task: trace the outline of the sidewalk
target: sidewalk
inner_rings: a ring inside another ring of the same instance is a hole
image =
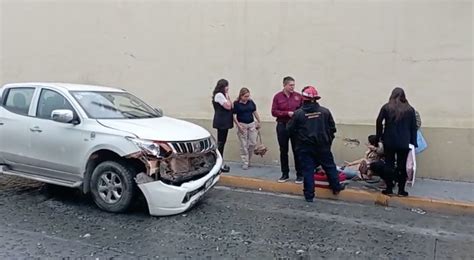
[[[394,197],[389,197],[381,194],[377,188],[378,184],[370,184],[363,181],[350,181],[345,191],[336,197],[327,189],[316,188],[316,198],[340,199],[339,200],[359,202],[369,202],[387,206],[399,206],[413,208],[418,208],[453,213],[470,213],[474,214],[474,183],[445,181],[426,179],[417,179],[413,188],[409,184],[407,190],[410,194],[408,198]],[[276,166],[255,165],[248,170],[243,170],[240,163],[230,162],[231,171],[222,175],[220,185],[227,186],[299,195],[302,195],[302,185],[298,185],[294,183],[295,174],[290,172],[290,181],[286,183],[282,184],[276,181],[280,176],[280,169]]]

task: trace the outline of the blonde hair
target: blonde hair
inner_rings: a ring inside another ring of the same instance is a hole
[[[250,90],[248,88],[244,87],[240,89],[239,94],[236,100],[236,101],[240,101],[242,96],[243,96],[250,93]]]

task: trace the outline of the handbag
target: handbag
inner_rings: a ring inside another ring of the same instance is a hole
[[[260,132],[261,131],[258,131],[257,140],[257,144],[254,150],[254,154],[256,155],[260,155],[262,158],[268,150],[268,148],[263,144],[262,139]]]
[[[426,141],[420,130],[418,130],[417,133],[417,143],[418,147],[415,148],[415,153],[418,154],[424,151],[427,147],[428,146]]]

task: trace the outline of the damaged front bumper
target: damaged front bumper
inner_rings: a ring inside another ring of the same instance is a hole
[[[221,155],[216,150],[216,160],[214,165],[209,172],[200,178],[180,183],[179,186],[164,182],[160,180],[156,180],[144,173],[140,173],[137,177],[137,185],[143,193],[147,201],[150,215],[157,216],[162,216],[178,214],[190,209],[204,194],[218,182],[223,161]]]

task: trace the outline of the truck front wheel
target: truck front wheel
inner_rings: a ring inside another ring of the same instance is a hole
[[[117,213],[126,211],[130,206],[137,192],[137,187],[133,179],[135,175],[133,171],[123,163],[112,161],[106,161],[99,164],[92,173],[90,186],[93,199],[97,206],[105,211]]]

